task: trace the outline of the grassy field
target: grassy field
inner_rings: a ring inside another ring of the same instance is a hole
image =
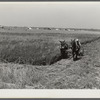
[[[26,31],[25,29],[19,29],[18,34],[17,32],[18,28],[17,30],[11,29],[13,30],[2,29],[0,33],[0,58],[1,62],[9,62],[23,64],[40,65],[49,65],[54,63],[55,62],[59,60],[60,56],[60,44],[59,40],[65,40],[69,45],[72,38],[79,38],[81,42],[85,42],[96,38],[99,36],[98,32],[78,31],[69,31],[49,30],[45,30],[41,29],[37,30],[37,34],[36,31],[36,29]]]
[[[100,70],[94,68],[95,66],[94,64],[99,65],[98,59],[97,56],[99,52],[98,50],[100,50],[99,46],[100,41],[93,44],[94,43],[87,44],[87,46],[86,43],[93,42],[98,39],[100,38],[100,36],[99,32],[89,31],[75,31],[55,30],[45,30],[41,29],[35,30],[37,29],[29,30],[25,29],[27,28],[14,29],[9,28],[5,29],[0,29],[0,88],[2,89],[13,88],[17,88],[24,89],[22,88],[41,89],[53,89],[51,88],[58,89],[85,88],[100,88],[99,83],[99,82],[94,79],[99,78],[99,74],[98,74]],[[68,43],[70,43],[70,40],[74,38],[79,38],[81,42],[85,44],[84,48],[85,50],[85,55],[82,60],[81,60],[74,62],[71,60],[65,59],[61,59],[59,62],[60,50],[60,44],[59,40],[64,40]]]

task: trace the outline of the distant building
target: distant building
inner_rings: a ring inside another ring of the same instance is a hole
[[[33,28],[30,27],[27,29],[31,30]]]
[[[0,28],[4,28],[5,27],[0,25]]]
[[[58,28],[55,30],[60,30]]]
[[[70,29],[66,29],[69,31],[70,31]]]
[[[35,28],[38,29],[40,28]]]

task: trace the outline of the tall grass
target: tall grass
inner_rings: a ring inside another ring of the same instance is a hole
[[[32,34],[17,33],[19,34],[11,33],[0,33],[0,61],[6,62],[10,62],[22,64],[26,64],[39,65],[48,65],[52,64],[61,59],[59,46],[60,46],[59,40],[62,39],[68,41],[66,42],[70,41],[70,38],[79,38],[81,42],[82,42],[93,39],[99,37],[96,35],[91,35],[91,36],[88,34],[72,34],[54,33],[42,33]]]
[[[48,42],[44,40],[38,40],[34,41],[18,41],[20,42],[14,41],[7,42],[3,41],[1,44],[0,51],[0,60],[6,62],[10,62],[22,64],[26,64],[39,65],[45,65],[53,63],[56,58],[54,59],[52,59],[58,55],[59,56],[60,56],[60,52],[58,46],[58,44],[50,42]]]
[[[11,63],[7,64],[3,63],[5,64],[0,64],[0,89],[15,88],[21,89],[26,88],[30,88],[28,87],[25,86],[32,86],[31,89],[32,87],[35,88],[40,88],[38,89],[43,88],[45,88],[44,85],[46,83],[47,79],[44,74],[41,70],[41,67],[39,70],[37,66],[35,69],[35,67],[30,65],[26,65],[10,64]]]

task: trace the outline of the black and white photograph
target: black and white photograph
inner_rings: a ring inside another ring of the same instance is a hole
[[[33,90],[44,89],[42,90],[49,89],[47,90],[56,89],[60,89],[65,90],[70,89],[70,90],[74,89],[75,90],[80,89],[84,90],[89,89],[95,90],[100,89],[100,2],[0,2],[0,89],[29,89]]]

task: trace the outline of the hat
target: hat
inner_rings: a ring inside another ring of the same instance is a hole
[[[76,41],[79,41],[77,38]]]

